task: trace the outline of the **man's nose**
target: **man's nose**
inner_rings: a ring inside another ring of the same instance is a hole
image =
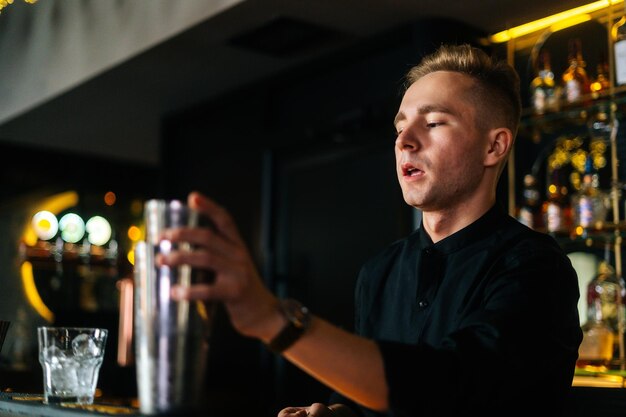
[[[411,126],[407,126],[399,133],[397,137],[395,142],[396,146],[399,150],[414,150],[418,148],[419,144],[417,133]]]

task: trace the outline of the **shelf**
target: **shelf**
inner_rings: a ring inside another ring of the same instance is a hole
[[[536,114],[532,108],[527,108],[523,109],[520,127],[547,127],[554,128],[555,123],[557,128],[560,124],[586,126],[587,119],[590,114],[594,114],[601,110],[609,112],[612,105],[616,112],[620,113],[620,106],[626,105],[626,85],[615,88],[613,92],[608,91],[600,93],[594,95],[590,94],[584,96],[576,103],[567,103],[561,99],[559,111],[546,111],[541,114]]]
[[[593,387],[616,388],[626,388],[626,371],[617,370],[597,371],[592,371],[576,368],[572,386],[583,387]]]

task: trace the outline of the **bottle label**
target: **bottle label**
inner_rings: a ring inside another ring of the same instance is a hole
[[[582,94],[582,87],[580,81],[576,80],[577,79],[567,80],[566,87],[566,97],[567,101],[571,103],[577,101],[581,98]]]
[[[554,203],[550,203],[547,208],[547,228],[549,232],[554,232],[561,231],[563,224],[563,215],[561,207]]]
[[[626,84],[626,39],[618,41],[614,44],[616,81],[618,85]]]
[[[590,198],[584,196],[580,198],[579,205],[579,220],[580,226],[586,228],[592,225],[594,217],[593,202]]]
[[[541,88],[537,88],[534,90],[533,99],[533,105],[536,113],[541,114],[545,111],[546,105],[546,92]]]

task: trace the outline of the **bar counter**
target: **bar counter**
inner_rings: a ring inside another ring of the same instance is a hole
[[[80,417],[103,416],[115,416],[138,417],[145,416],[136,408],[128,406],[96,402],[92,405],[47,405],[42,402],[43,398],[40,394],[29,394],[0,392],[0,417]],[[185,412],[184,417],[211,417],[205,413],[198,413],[195,416],[193,413]],[[183,417],[183,414],[160,414],[159,417]]]
[[[626,378],[612,375],[578,375],[574,377],[571,400],[567,415],[571,417],[609,417],[626,415]],[[144,416],[136,407],[111,403],[104,400],[98,400],[92,405],[81,406],[59,405],[46,405],[42,403],[42,394],[7,392],[0,392],[0,417],[78,417],[101,416],[117,416],[140,417]],[[209,413],[203,412],[195,416],[185,412],[184,417],[216,417]],[[183,417],[179,414],[161,415],[158,417]]]
[[[92,406],[85,406],[75,407],[43,404],[41,395],[33,394],[7,393],[0,393],[0,417],[80,417],[103,416],[118,416],[139,417],[144,416],[136,408],[124,406],[97,403]],[[572,400],[567,415],[571,417],[609,417],[626,415],[626,389],[620,387],[588,386],[574,384],[572,391]],[[214,417],[203,412],[195,417]],[[181,415],[171,416],[160,415],[159,417],[182,417]],[[184,417],[194,417],[187,413]]]
[[[141,416],[137,409],[123,406],[103,404],[96,404],[89,406],[75,406],[47,405],[42,402],[43,396],[36,394],[9,393],[3,392],[0,395],[0,416],[5,417],[21,416],[44,417],[64,417],[93,416],[108,415]]]

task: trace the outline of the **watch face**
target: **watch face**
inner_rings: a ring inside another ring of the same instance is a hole
[[[310,313],[308,309],[298,301],[291,299],[286,299],[281,302],[283,311],[288,320],[292,323],[295,327],[304,329],[308,327],[310,320]]]
[[[288,322],[283,328],[268,344],[269,349],[276,353],[280,353],[289,347],[302,336],[310,325],[311,317],[309,310],[298,301],[291,299],[284,299],[279,302],[280,310]]]

